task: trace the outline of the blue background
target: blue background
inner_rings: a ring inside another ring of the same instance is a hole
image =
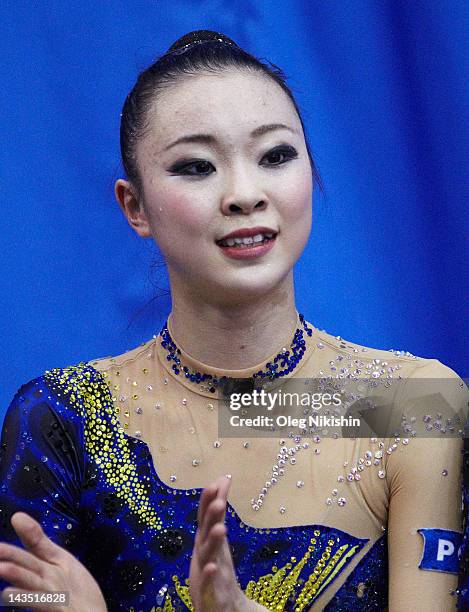
[[[466,1],[333,0],[232,2],[222,1],[50,1],[3,3],[0,45],[2,63],[0,177],[2,212],[0,327],[2,353],[0,372],[0,419],[17,386],[47,369],[124,351],[156,334],[170,309],[165,272],[154,246],[131,233],[113,198],[113,182],[120,173],[118,138],[120,108],[138,73],[178,37],[195,28],[220,30],[256,55],[270,59],[285,70],[302,109],[312,148],[326,187],[326,195],[314,198],[313,235],[296,271],[298,307],[311,322],[333,334],[371,347],[404,349],[421,356],[436,358],[467,377],[467,227],[466,208],[469,149],[467,35],[469,11]]]

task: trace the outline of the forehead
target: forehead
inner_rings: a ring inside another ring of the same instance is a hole
[[[200,74],[183,78],[160,93],[150,109],[148,117],[148,135],[153,140],[152,135],[162,147],[169,141],[190,130],[209,132],[235,138],[251,132],[257,126],[268,123],[284,123],[301,132],[301,123],[290,99],[277,83],[267,76],[245,70],[227,70],[214,74]]]

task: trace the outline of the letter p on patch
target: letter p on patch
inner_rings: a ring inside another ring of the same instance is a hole
[[[461,543],[461,534],[455,531],[442,529],[423,528],[417,530],[423,536],[423,551],[421,560],[419,566],[420,569],[434,571],[452,573],[458,574],[458,557],[457,553]]]

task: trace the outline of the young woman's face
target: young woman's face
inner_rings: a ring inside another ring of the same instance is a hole
[[[167,262],[172,286],[184,287],[210,299],[240,301],[265,294],[286,280],[308,239],[311,223],[312,174],[300,120],[289,98],[274,81],[257,73],[233,70],[218,74],[189,77],[160,94],[156,106],[149,112],[149,128],[145,137],[139,142],[136,153],[143,189],[143,207],[149,232],[155,239]],[[221,242],[226,236],[244,230],[243,245],[232,243],[239,235]]]

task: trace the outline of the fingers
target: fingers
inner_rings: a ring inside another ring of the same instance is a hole
[[[11,519],[11,523],[14,529],[25,548],[38,558],[51,563],[57,563],[60,556],[61,549],[46,536],[41,526],[37,521],[27,514],[22,512],[16,512]]]
[[[0,542],[0,563],[5,562],[13,563],[38,575],[41,573],[41,568],[40,561],[31,553],[17,546],[6,543]]]
[[[211,484],[203,490],[200,500],[197,515],[197,521],[199,528],[201,524],[203,517],[210,502],[216,497],[217,491],[217,486],[216,482]]]
[[[200,567],[203,568],[208,564],[212,563],[216,564],[221,560],[222,554],[222,547],[227,534],[227,528],[223,523],[217,522],[211,529],[204,541],[201,544],[199,550],[199,559]]]
[[[6,561],[0,561],[0,576],[15,587],[20,589],[24,589],[30,591],[40,591],[43,584],[43,579],[35,573],[12,562]]]
[[[203,492],[203,496],[199,505],[198,521],[197,544],[204,542],[210,530],[216,522],[223,522],[225,517],[228,491],[231,483],[230,479],[225,476],[218,479]]]

